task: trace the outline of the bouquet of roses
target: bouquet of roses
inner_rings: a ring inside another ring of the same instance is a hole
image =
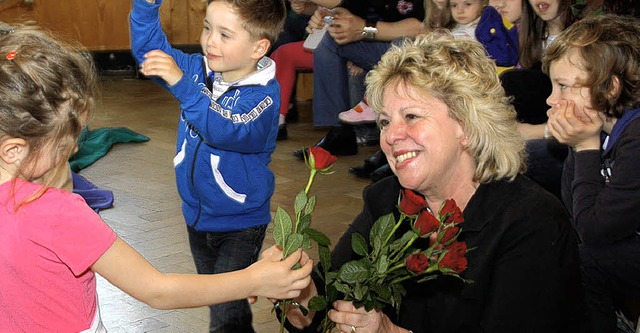
[[[465,255],[467,251],[466,243],[457,241],[463,216],[453,199],[446,200],[436,216],[429,210],[423,197],[410,190],[401,190],[399,204],[400,217],[396,222],[393,213],[381,217],[374,224],[370,232],[368,244],[362,235],[356,233],[352,235],[351,244],[352,250],[363,258],[345,263],[336,271],[330,271],[331,260],[330,256],[320,257],[320,266],[324,272],[325,288],[325,295],[318,295],[311,299],[308,309],[316,311],[324,310],[342,295],[343,300],[352,301],[356,307],[364,306],[367,311],[374,309],[382,310],[386,305],[390,305],[398,312],[402,298],[406,292],[402,284],[404,280],[415,279],[418,283],[434,279],[441,275],[450,275],[460,278],[460,274],[466,269],[467,261]],[[414,242],[420,238],[428,238],[430,245],[425,249],[414,247]],[[336,325],[325,317],[321,327],[322,332],[328,332]],[[401,235],[395,235],[402,223],[410,223],[411,229]]]
[[[314,196],[309,197],[309,191],[317,174],[329,174],[337,158],[320,147],[309,148],[305,163],[311,169],[307,186],[296,196],[294,204],[295,215],[294,219],[282,208],[278,206],[274,219],[274,239],[283,250],[285,258],[299,248],[310,249],[312,241],[317,242],[320,262],[316,268],[319,276],[325,280],[325,295],[318,295],[310,300],[309,309],[291,300],[279,300],[273,307],[280,310],[280,333],[284,332],[287,309],[291,306],[297,306],[305,316],[309,310],[318,311],[327,309],[329,305],[340,297],[353,302],[356,307],[364,306],[367,311],[374,309],[382,310],[388,304],[398,311],[405,292],[402,282],[411,279],[422,282],[434,279],[441,275],[450,275],[460,278],[460,274],[466,269],[467,261],[465,256],[467,251],[466,243],[457,241],[463,216],[453,199],[446,200],[436,215],[428,208],[424,197],[406,189],[401,191],[398,206],[400,213],[399,219],[396,221],[393,213],[383,216],[376,221],[371,229],[368,243],[361,234],[353,234],[351,242],[353,251],[363,258],[345,263],[336,271],[331,271],[330,241],[323,233],[310,227],[312,214],[316,200]],[[328,332],[336,325],[325,317],[321,327],[322,332]],[[430,240],[427,249],[414,246],[415,241],[421,238]],[[404,223],[409,223],[410,229],[402,235],[395,234]]]

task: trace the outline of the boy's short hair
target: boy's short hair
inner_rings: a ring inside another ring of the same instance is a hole
[[[259,39],[266,38],[273,45],[278,36],[283,29],[287,11],[284,0],[208,0],[207,4],[217,1],[224,1],[230,4],[237,9],[237,14],[243,21],[243,28],[249,32],[253,39]]]

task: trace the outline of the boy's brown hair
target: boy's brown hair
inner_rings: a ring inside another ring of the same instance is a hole
[[[278,36],[283,29],[285,20],[287,13],[286,6],[283,0],[208,0],[207,3],[209,4],[215,1],[224,1],[230,4],[237,9],[237,14],[242,20],[243,28],[248,31],[255,40],[264,38],[269,40],[272,46]]]

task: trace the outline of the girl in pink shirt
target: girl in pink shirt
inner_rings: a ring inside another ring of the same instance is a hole
[[[75,150],[78,136],[94,108],[96,85],[96,72],[87,53],[57,40],[54,36],[32,27],[22,26],[11,27],[0,22],[0,144],[0,282],[0,328],[13,332],[104,332],[98,309],[95,273],[100,274],[117,287],[154,308],[167,309],[204,306],[254,296],[286,299],[296,297],[308,284],[313,262],[301,250],[281,261],[282,251],[273,247],[263,253],[263,259],[243,270],[216,275],[174,274],[161,273],[124,241],[77,195],[49,186],[64,175],[50,175],[56,171],[67,172],[64,164]],[[301,263],[302,269],[290,270],[297,263]]]

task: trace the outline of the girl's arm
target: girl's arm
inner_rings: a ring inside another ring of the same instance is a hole
[[[312,261],[300,250],[281,261],[282,251],[272,247],[263,253],[264,258],[245,269],[226,273],[209,275],[161,273],[128,244],[118,237],[111,247],[91,266],[92,270],[105,278],[115,286],[137,299],[157,309],[167,309],[197,307],[246,298],[250,296],[261,296],[278,299],[289,299],[299,296],[301,290],[309,285]],[[298,262],[303,265],[300,269],[294,270],[290,269]]]

